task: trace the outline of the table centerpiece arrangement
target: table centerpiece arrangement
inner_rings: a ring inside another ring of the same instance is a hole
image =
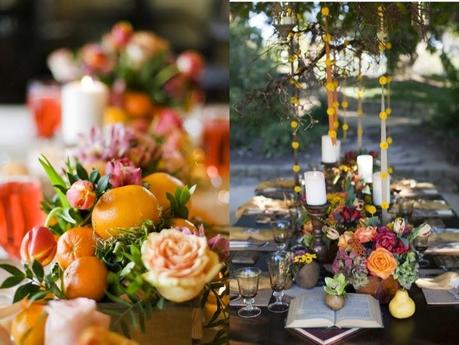
[[[91,321],[90,317],[84,318],[85,312],[95,314],[95,322],[105,333],[116,336],[108,331],[111,315],[111,328],[128,336],[137,329],[145,330],[153,311],[170,307],[164,302],[181,303],[191,301],[205,303],[211,295],[217,303],[214,321],[225,312],[225,261],[228,249],[227,242],[219,235],[207,239],[203,225],[198,227],[190,221],[188,208],[195,186],[190,188],[169,174],[161,173],[161,179],[154,178],[155,173],[143,177],[141,164],[125,164],[124,157],[108,161],[105,169],[88,171],[79,161],[68,160],[65,168],[60,174],[43,155],[40,162],[55,190],[55,196],[43,203],[48,215],[43,225],[31,229],[22,240],[21,249],[22,269],[5,263],[0,265],[9,275],[0,288],[15,288],[13,303],[20,302],[20,311],[13,321],[11,333],[17,343],[32,339],[30,344],[76,343],[84,335],[90,339],[97,336],[98,330],[85,331],[89,323],[75,321],[82,318]],[[72,318],[62,320],[59,315],[69,308],[74,312]],[[57,335],[56,330],[65,333],[66,340]]]

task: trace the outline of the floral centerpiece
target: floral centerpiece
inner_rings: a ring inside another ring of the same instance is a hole
[[[339,236],[338,243],[338,251],[332,267],[334,273],[343,273],[347,280],[357,291],[371,293],[383,303],[387,303],[396,291],[399,285],[406,289],[410,288],[412,283],[417,279],[418,271],[418,258],[413,246],[413,240],[419,236],[428,236],[431,227],[425,224],[415,228],[405,223],[404,219],[398,218],[386,225],[378,225],[369,217],[361,221],[355,230],[348,230]]]
[[[165,108],[179,108],[187,110],[197,102],[202,102],[202,94],[199,89],[199,78],[204,66],[203,58],[197,53],[192,51],[185,51],[176,57],[172,54],[169,43],[164,39],[149,31],[135,31],[129,22],[119,22],[113,26],[111,30],[102,37],[100,41],[86,44],[75,52],[62,48],[52,53],[48,59],[48,64],[56,80],[64,82],[80,78],[84,75],[90,75],[106,83],[113,91],[112,103],[123,108],[132,118],[148,118]]]
[[[224,298],[226,292],[224,278],[227,273],[224,263],[228,253],[228,243],[220,236],[207,239],[202,226],[198,227],[188,220],[188,206],[195,187],[190,188],[169,175],[165,183],[154,186],[149,176],[142,178],[141,168],[130,164],[122,166],[124,157],[108,162],[106,172],[101,174],[96,168],[89,172],[78,162],[74,163],[68,162],[62,174],[58,173],[46,158],[42,157],[40,161],[56,191],[55,196],[43,205],[48,214],[45,224],[28,232],[21,245],[22,270],[6,264],[0,266],[11,275],[2,283],[1,288],[18,286],[12,302],[27,300],[33,305],[56,305],[55,302],[68,300],[76,305],[81,305],[81,298],[98,302],[112,302],[119,307],[109,309],[113,327],[129,334],[130,326],[141,325],[142,329],[152,310],[162,308],[166,300],[179,303],[189,301],[203,296],[204,302],[210,294],[219,302],[214,321],[227,313]],[[18,342],[30,330],[18,321],[13,330]],[[145,153],[154,154],[153,146],[146,145]],[[49,318],[45,328],[54,327]]]

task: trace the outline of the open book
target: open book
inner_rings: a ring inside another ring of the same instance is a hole
[[[335,326],[341,328],[383,328],[383,323],[379,303],[376,299],[369,295],[363,294],[347,294],[344,307],[340,310],[335,312],[328,307],[324,301],[324,293],[321,288],[317,288],[304,293],[291,301],[286,324],[286,328],[306,328],[329,327]]]

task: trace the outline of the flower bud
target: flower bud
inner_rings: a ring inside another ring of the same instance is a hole
[[[406,224],[405,225],[405,220],[402,218],[396,218],[394,222],[393,231],[398,234],[402,234],[404,232]]]
[[[30,263],[34,260],[38,261],[41,265],[45,266],[50,263],[53,259],[56,253],[57,246],[57,242],[55,237],[53,233],[47,228],[42,226],[38,226],[31,229],[24,237],[22,241],[20,251],[21,259],[26,263]]]
[[[424,223],[418,227],[417,232],[419,237],[426,237],[430,236],[432,230],[430,225]]]
[[[199,78],[204,66],[204,62],[202,56],[196,52],[190,51],[186,51],[179,55],[176,62],[177,63],[177,67],[181,73],[187,77],[195,80]]]
[[[94,186],[91,182],[83,180],[79,180],[74,183],[67,192],[66,195],[69,202],[72,207],[75,208],[84,210],[92,208],[95,202],[96,198],[96,194],[94,190]]]

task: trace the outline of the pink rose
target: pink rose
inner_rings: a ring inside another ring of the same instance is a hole
[[[366,243],[373,240],[376,234],[376,228],[371,226],[366,227],[364,226],[359,226],[354,233],[354,238],[360,242],[361,243]]]
[[[85,72],[90,73],[109,73],[114,67],[114,62],[111,56],[110,57],[100,44],[91,43],[84,46],[81,50],[81,55]]]
[[[96,310],[96,301],[85,298],[78,298],[71,300],[53,300],[49,302],[46,308],[48,315],[45,328],[45,345],[76,344],[82,332],[90,326],[98,326],[109,329],[110,319],[108,315],[101,313]]]
[[[72,184],[72,186],[67,190],[66,196],[71,206],[74,208],[85,210],[92,208],[95,202],[96,198],[96,194],[94,190],[94,185],[89,181],[79,180]]]
[[[133,34],[133,29],[130,23],[128,22],[123,21],[117,23],[113,26],[110,34],[110,38],[113,45],[117,48],[122,48],[126,46]]]
[[[161,110],[156,121],[154,125],[154,133],[162,136],[168,134],[177,129],[182,129],[182,120],[179,114],[175,110],[168,108]]]
[[[375,239],[376,248],[384,248],[392,252],[393,251],[397,241],[396,233],[389,231],[386,227],[379,229],[376,234]]]
[[[119,187],[127,185],[142,185],[142,180],[141,169],[134,166],[134,164],[129,160],[125,158],[110,161],[106,165],[105,172],[110,175],[110,184],[114,187]]]
[[[176,229],[165,229],[158,233],[156,232],[151,233],[142,245],[141,251],[142,255],[142,260],[148,271],[144,277],[163,297],[174,302],[183,302],[191,300],[200,294],[206,283],[210,282],[217,274],[220,270],[222,266],[219,262],[218,255],[209,249],[206,238],[200,236],[188,235]]]

